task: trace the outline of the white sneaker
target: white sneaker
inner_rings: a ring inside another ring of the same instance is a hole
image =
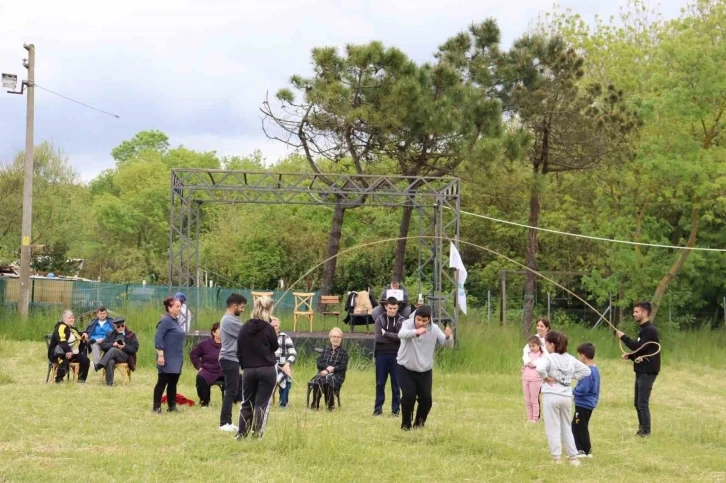
[[[581,464],[579,460],[575,458],[576,459],[570,459],[569,462],[571,466],[580,466]]]
[[[221,431],[228,432],[236,432],[238,431],[238,427],[232,424],[226,424],[219,427],[220,432]]]
[[[592,454],[587,454],[583,451],[579,451],[577,455],[576,454],[576,458],[581,458],[579,459],[586,458],[592,458]]]

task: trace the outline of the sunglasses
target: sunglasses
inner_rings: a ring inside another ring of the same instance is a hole
[[[115,324],[115,327],[120,328],[124,328],[125,326],[125,324]]]

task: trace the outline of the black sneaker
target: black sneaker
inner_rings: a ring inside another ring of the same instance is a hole
[[[234,440],[237,441],[241,441],[245,439],[245,435],[239,432],[237,432],[234,437]]]
[[[379,416],[383,414],[382,410],[377,409],[373,411],[373,416]]]
[[[638,433],[637,436],[642,438],[646,438],[650,436],[650,432],[649,432],[642,431]]]
[[[153,407],[152,412],[159,414],[163,413],[162,412],[161,408],[160,407],[158,408],[154,408]]]
[[[167,410],[167,412],[179,412],[177,408],[174,405],[173,407],[169,407]]]
[[[399,417],[400,415],[400,411],[393,411],[392,414],[393,417]]]

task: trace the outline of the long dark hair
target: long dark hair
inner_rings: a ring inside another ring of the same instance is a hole
[[[556,331],[549,331],[545,337],[545,341],[553,344],[555,352],[559,354],[563,354],[567,352],[568,342],[568,338],[564,333]]]

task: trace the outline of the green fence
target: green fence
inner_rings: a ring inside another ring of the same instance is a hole
[[[91,310],[102,305],[111,308],[131,305],[136,306],[159,303],[170,294],[168,286],[133,284],[119,284],[65,280],[41,279],[32,278],[31,283],[31,306],[40,308],[45,307],[61,307],[81,311]],[[251,290],[243,288],[201,287],[192,287],[184,291],[187,298],[187,304],[191,307],[224,309],[227,296],[234,292],[240,293],[245,296],[251,305],[252,301]],[[19,284],[19,279],[0,279],[0,303],[12,306],[17,304]],[[292,292],[279,291],[273,291],[273,298],[276,302],[276,313],[291,313],[296,305]],[[317,303],[319,295],[316,293],[313,304]]]

